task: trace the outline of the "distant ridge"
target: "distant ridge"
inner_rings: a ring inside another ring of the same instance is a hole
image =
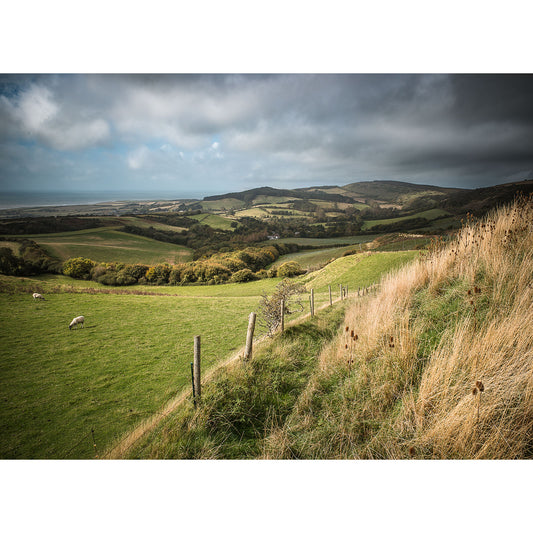
[[[260,196],[285,197],[296,198],[306,200],[310,199],[352,203],[355,195],[372,200],[391,202],[398,202],[399,198],[405,195],[411,195],[415,193],[424,193],[445,195],[462,189],[448,188],[430,185],[423,185],[397,181],[384,180],[356,182],[341,186],[335,185],[314,186],[294,189],[279,189],[268,186],[260,187],[238,192],[234,192],[204,197],[203,201],[215,201],[231,198],[250,203]]]
[[[340,186],[333,185],[315,186],[293,189],[279,189],[267,186],[255,188],[239,192],[233,192],[205,197],[203,201],[207,202],[232,198],[242,201],[248,204],[253,204],[258,197],[265,196],[305,200],[326,200],[326,201],[352,204],[356,201],[367,203],[371,202],[395,204],[399,207],[410,209],[441,207],[455,213],[465,213],[469,211],[475,214],[480,214],[493,207],[512,201],[516,193],[520,192],[527,194],[533,191],[533,180],[527,180],[474,189],[444,187],[389,180],[374,180],[370,181],[355,182]]]
[[[278,189],[266,186],[252,189],[240,192],[235,192],[219,195],[204,197],[203,201],[213,201],[231,198],[237,199],[246,202],[251,202],[259,196],[288,197],[302,199],[322,199],[339,202],[352,202],[351,196],[346,196],[339,194],[332,194],[321,191],[308,191],[305,189]]]

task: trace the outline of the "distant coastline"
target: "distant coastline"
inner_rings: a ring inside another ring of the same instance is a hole
[[[69,206],[74,205],[89,205],[119,201],[144,201],[167,200],[198,199],[203,198],[204,194],[182,193],[175,191],[156,191],[152,192],[146,191],[67,191],[39,191],[35,192],[17,191],[11,191],[9,192],[0,192],[0,210],[18,208],[41,207]]]

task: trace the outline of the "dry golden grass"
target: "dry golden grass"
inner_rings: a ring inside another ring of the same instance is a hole
[[[380,293],[354,302],[346,315],[345,326],[334,347],[322,353],[319,371],[310,382],[284,428],[276,430],[265,442],[264,457],[345,458],[524,458],[533,456],[533,201],[532,197],[519,199],[482,220],[467,219],[463,228],[451,243],[437,243],[425,257],[382,280]]]

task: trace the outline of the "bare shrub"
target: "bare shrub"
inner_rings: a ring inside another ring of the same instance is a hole
[[[289,279],[285,279],[277,285],[274,293],[270,295],[263,293],[259,306],[258,315],[258,322],[260,326],[266,328],[268,336],[272,336],[276,330],[280,327],[281,319],[281,301],[284,301],[285,316],[298,311],[303,311],[303,306],[301,302],[301,294],[305,292],[304,286]]]

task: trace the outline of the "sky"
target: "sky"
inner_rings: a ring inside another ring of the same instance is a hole
[[[533,177],[533,75],[284,74],[144,75],[25,74],[0,76],[0,190],[62,191],[174,191],[178,197],[197,196],[267,186],[292,188],[316,185],[337,185],[377,179],[473,188]]]

